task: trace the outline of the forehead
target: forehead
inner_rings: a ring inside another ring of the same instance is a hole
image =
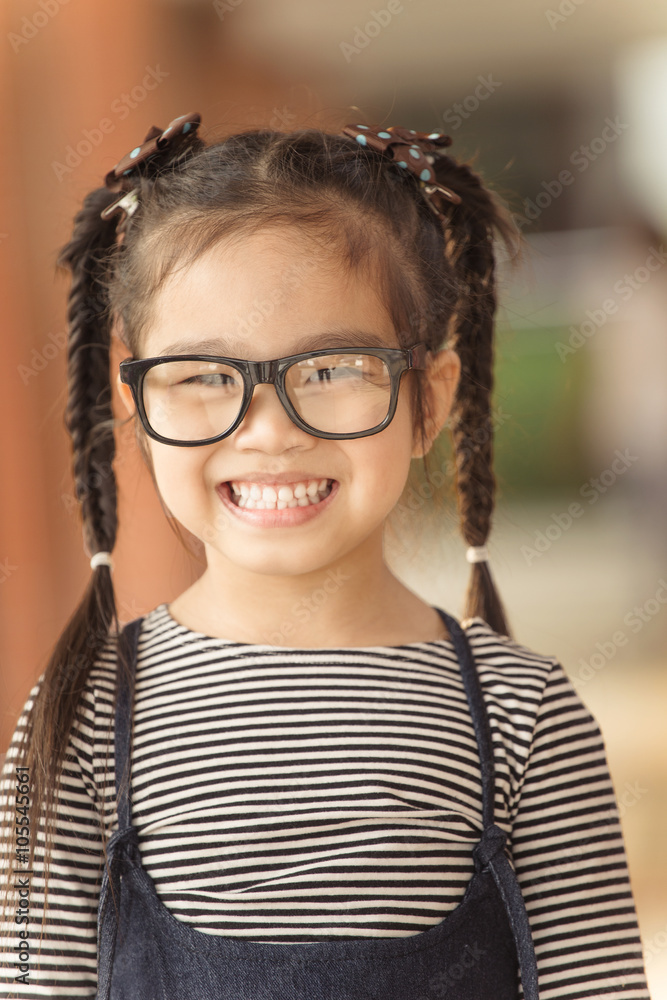
[[[151,317],[142,340],[140,355],[149,356],[171,353],[219,353],[227,356],[261,360],[319,348],[355,346],[399,346],[396,332],[371,267],[346,269],[335,253],[296,227],[284,227],[223,240],[188,265],[174,270],[155,297]]]

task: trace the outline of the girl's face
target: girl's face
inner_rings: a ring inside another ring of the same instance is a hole
[[[264,575],[288,578],[323,571],[340,562],[360,568],[382,559],[382,523],[401,496],[412,456],[421,454],[413,434],[408,380],[415,377],[409,372],[402,377],[396,414],[387,428],[374,435],[347,441],[316,438],[295,425],[283,408],[272,384],[255,385],[251,404],[239,428],[218,443],[190,448],[165,445],[147,438],[157,486],[167,507],[177,520],[205,544],[208,572]],[[395,331],[372,283],[356,273],[342,273],[294,228],[261,231],[248,237],[218,244],[186,269],[171,276],[156,297],[155,310],[139,352],[142,357],[187,353],[214,354],[248,360],[269,360],[313,349],[335,346],[361,347],[369,336],[377,339],[377,346],[399,347]],[[330,495],[319,503],[270,511],[245,511],[232,503],[231,484],[285,485],[333,479]],[[128,404],[128,387],[120,387]]]

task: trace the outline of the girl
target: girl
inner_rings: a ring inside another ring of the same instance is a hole
[[[494,500],[490,404],[495,296],[493,235],[511,251],[518,242],[509,215],[471,169],[445,155],[448,136],[348,125],[340,133],[252,131],[206,146],[198,134],[199,115],[187,115],[149,133],[86,199],[59,262],[71,270],[67,419],[92,578],[19,722],[4,770],[7,908],[3,997],[268,1000],[494,1000],[648,996],[620,826],[600,731],[555,660],[513,642],[488,568],[486,548]],[[203,545],[207,562],[202,576],[178,598],[119,629],[114,601],[112,558],[117,526],[111,376],[136,424],[138,439],[164,507]],[[425,457],[448,418],[456,455],[459,511],[472,572],[464,622],[423,602],[392,574],[383,560],[383,526],[403,491],[411,461]],[[112,326],[130,356],[110,375]]]

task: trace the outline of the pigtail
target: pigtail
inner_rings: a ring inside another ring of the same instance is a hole
[[[110,360],[113,318],[123,312],[112,307],[111,287],[120,299],[124,280],[121,264],[127,249],[125,241],[132,233],[161,175],[165,176],[161,200],[168,206],[170,184],[183,166],[205,146],[192,128],[199,115],[180,118],[181,131],[165,141],[174,123],[165,132],[154,126],[149,130],[138,170],[123,169],[117,178],[113,170],[105,179],[105,186],[89,193],[75,218],[72,239],[62,247],[56,264],[72,273],[68,305],[68,399],[64,421],[72,440],[75,492],[81,508],[85,552],[89,557],[100,552],[113,553],[117,531],[117,490],[113,465],[115,447]],[[66,751],[81,695],[101,651],[111,638],[116,640],[117,670],[129,669],[119,649],[119,624],[110,567],[103,563],[94,568],[83,597],[64,628],[47,663],[38,691],[28,712],[24,731],[16,737],[15,766],[30,768],[30,788],[28,864],[32,865],[39,833],[44,839],[43,867],[45,896],[42,925],[46,914],[46,891],[62,772],[66,764]],[[13,831],[6,816],[0,841],[0,858],[11,867]],[[101,213],[133,189],[138,195],[133,208]],[[104,802],[98,803],[102,842],[106,851]],[[142,296],[130,295],[133,306]],[[119,687],[115,684],[114,705]],[[110,748],[110,722],[107,756]]]
[[[115,477],[111,466],[115,451],[111,402],[110,361],[111,334],[108,301],[102,279],[107,258],[116,238],[116,224],[99,219],[100,209],[113,200],[108,191],[101,189],[90,194],[76,217],[72,240],[62,249],[57,264],[72,271],[68,310],[68,400],[64,422],[72,439],[73,465],[76,495],[81,505],[85,548],[90,556],[99,551],[113,551],[117,527]],[[93,581],[111,581],[109,572],[93,576]],[[109,593],[113,605],[113,589]]]
[[[491,401],[494,379],[494,318],[497,304],[494,235],[499,235],[512,256],[519,244],[520,236],[507,212],[467,164],[459,164],[448,157],[441,157],[435,165],[437,180],[461,196],[461,204],[446,205],[446,254],[458,282],[458,298],[451,324],[451,346],[461,359],[461,376],[449,418],[454,446],[457,498],[462,534],[468,546],[484,546],[490,533],[495,500],[496,481],[493,470],[493,427]],[[473,563],[465,601],[465,617],[481,617],[498,633],[510,636],[506,614],[487,562]]]
[[[65,423],[72,440],[75,489],[81,507],[85,545],[88,555],[101,551],[112,552],[116,541],[117,521],[116,481],[112,467],[115,452],[110,374],[111,321],[103,277],[107,259],[116,241],[116,221],[102,221],[99,213],[116,197],[105,188],[90,192],[75,220],[72,238],[61,250],[57,264],[73,273],[68,306],[68,343],[67,358],[68,398]],[[31,788],[29,818],[29,864],[31,868],[39,827],[44,835],[45,916],[49,862],[56,818],[57,794],[69,736],[88,675],[112,629],[119,631],[110,567],[102,565],[93,570],[84,595],[66,625],[51,654],[19,744],[16,765],[29,768]]]

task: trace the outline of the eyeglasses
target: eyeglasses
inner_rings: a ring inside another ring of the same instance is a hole
[[[237,428],[248,410],[255,384],[272,383],[285,410],[296,425],[313,436],[328,439],[352,439],[378,433],[390,423],[395,414],[401,376],[408,369],[426,369],[429,352],[423,342],[408,349],[370,348],[329,349],[260,362],[196,354],[174,355],[136,360],[126,359],[120,363],[120,381],[130,386],[141,422],[148,436],[162,443],[179,446],[200,446],[222,440]]]

